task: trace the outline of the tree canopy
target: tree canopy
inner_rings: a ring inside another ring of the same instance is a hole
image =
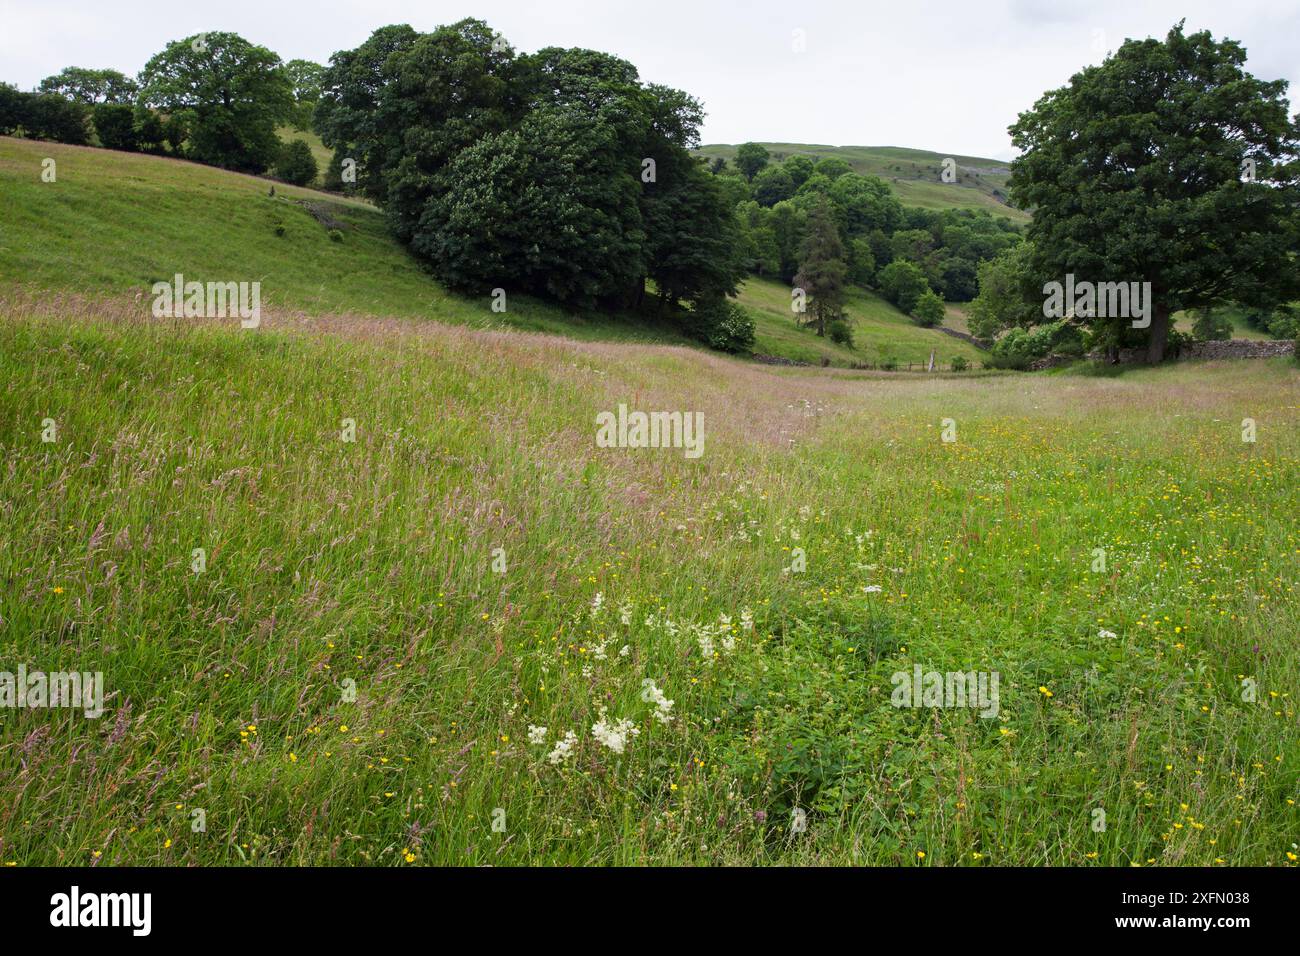
[[[1163,359],[1172,312],[1230,300],[1263,308],[1300,296],[1300,270],[1296,269],[1297,213],[1300,203],[1299,129],[1288,113],[1284,81],[1261,81],[1244,70],[1246,52],[1236,41],[1215,41],[1207,31],[1186,35],[1180,23],[1163,39],[1130,40],[1102,64],[1083,69],[1064,87],[1047,93],[1011,127],[1014,145],[1023,153],[1013,164],[1012,198],[1035,213],[1029,228],[1034,272],[1061,282],[1068,273],[1093,282],[1149,282],[1155,306],[1147,337],[1149,361]],[[1097,318],[1091,324],[1111,323],[1113,333],[1122,333],[1126,318]]]
[[[177,115],[187,126],[190,156],[200,161],[242,171],[262,172],[276,161],[281,147],[275,128],[290,116],[294,101],[292,84],[277,55],[233,33],[213,32],[172,42],[160,53],[151,58],[140,74],[142,104]]]

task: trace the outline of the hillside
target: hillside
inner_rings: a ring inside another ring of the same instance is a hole
[[[526,296],[510,296],[506,313],[492,313],[489,300],[447,293],[389,234],[382,214],[368,203],[279,184],[260,179],[173,159],[0,137],[0,188],[5,198],[5,226],[0,238],[0,283],[19,282],[40,289],[107,295],[144,295],[155,281],[171,279],[175,272],[201,279],[261,280],[264,309],[424,318],[452,324],[549,332],[584,339],[688,344],[676,330],[638,316],[572,312]],[[849,305],[857,324],[858,350],[844,350],[794,325],[786,289],[784,310],[775,307],[777,291],[761,280],[751,280],[740,300],[753,311],[760,337],[759,352],[816,363],[824,354],[838,365],[877,361],[884,354],[903,362],[925,362],[932,347],[962,355],[964,344],[915,327],[895,308],[863,291]],[[342,241],[335,242],[308,207],[315,207],[342,223]],[[57,160],[57,182],[40,181],[41,160],[47,156]]]
[[[1029,215],[1006,204],[1009,168],[1007,163],[991,159],[938,153],[897,147],[830,146],[809,144],[761,143],[770,151],[773,163],[792,155],[806,155],[815,159],[833,157],[845,160],[860,174],[877,176],[885,180],[904,205],[933,209],[957,208],[988,211],[1018,222],[1028,222]],[[731,161],[736,153],[736,145],[715,144],[702,146],[696,153],[709,158],[721,157]],[[940,176],[944,158],[953,158],[958,166],[958,181],[953,184],[942,183]]]
[[[797,326],[792,320],[790,288],[780,282],[752,277],[742,287],[738,300],[756,318],[756,352],[816,363],[827,357],[834,365],[877,364],[890,360],[903,364],[925,364],[934,351],[936,363],[946,365],[956,356],[964,357],[971,366],[979,362],[983,352],[966,342],[931,329],[922,328],[891,304],[869,290],[853,287],[848,294],[845,311],[853,326],[855,337],[854,348],[850,349],[815,335],[811,330]]]

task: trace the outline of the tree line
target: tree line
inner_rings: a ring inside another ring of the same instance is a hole
[[[282,144],[276,129],[287,124],[301,130],[311,128],[323,66],[302,59],[283,62],[276,54],[233,33],[212,32],[172,42],[148,61],[135,79],[116,70],[69,67],[41,81],[36,91],[21,91],[9,84],[0,84],[0,135],[19,133],[31,138],[180,157],[256,175],[273,170],[279,178],[302,186],[316,180],[319,171],[308,144],[301,139]]]
[[[0,133],[161,153],[308,184],[319,174],[306,141],[281,145],[278,127],[313,128],[333,153],[324,186],[359,193],[383,208],[396,236],[448,286],[473,293],[515,288],[579,307],[646,311],[669,319],[715,348],[745,352],[754,342],[753,321],[730,300],[747,274],[789,282],[800,321],[840,342],[853,343],[844,305],[851,285],[873,288],[923,326],[942,322],[946,302],[968,302],[971,332],[994,341],[992,363],[1020,368],[1038,355],[1141,347],[1157,362],[1189,336],[1171,328],[1176,312],[1193,315],[1192,337],[1225,337],[1232,315],[1276,337],[1300,334],[1294,303],[1300,296],[1300,118],[1290,117],[1285,81],[1263,81],[1247,73],[1241,45],[1175,26],[1164,39],[1128,40],[1099,66],[1089,66],[1024,112],[1009,129],[1020,156],[1012,162],[1011,200],[1034,215],[1026,230],[987,212],[905,208],[880,177],[857,174],[844,159],[774,155],[757,143],[742,144],[730,161],[697,157],[703,106],[688,93],[641,81],[634,64],[600,51],[558,48],[520,54],[482,20],[468,19],[424,33],[402,24],[380,28],[355,49],[337,52],[326,65],[289,61],[232,33],[205,33],[170,43],[132,79],[116,71],[69,67],[28,93],[0,83]],[[1077,309],[1055,317],[1044,308],[1045,284],[1073,274],[1098,282],[1146,282],[1155,304],[1149,323]]]

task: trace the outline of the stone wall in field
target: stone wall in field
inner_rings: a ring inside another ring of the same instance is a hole
[[[1179,360],[1200,359],[1258,359],[1293,354],[1295,342],[1287,340],[1260,340],[1232,339],[1234,340],[1198,342],[1185,345],[1177,357]],[[1120,364],[1145,362],[1146,352],[1145,348],[1123,349],[1120,354]],[[1096,361],[1105,361],[1105,355],[1101,352],[1093,352],[1087,357]]]
[[[1234,340],[1193,343],[1184,347],[1179,358],[1198,359],[1245,359],[1266,358],[1294,354],[1295,350],[1295,342],[1286,340],[1238,340]]]

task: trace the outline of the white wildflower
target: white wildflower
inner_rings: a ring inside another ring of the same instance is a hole
[[[568,731],[563,739],[558,741],[548,757],[549,762],[553,765],[557,765],[571,758],[577,742],[577,735],[572,731]]]
[[[604,708],[601,708],[599,721],[591,726],[592,733],[601,744],[617,754],[623,754],[628,739],[639,735],[640,731],[631,720],[625,719],[613,723],[609,722]]]
[[[748,606],[741,611],[740,623],[742,631],[749,632],[753,630],[753,616]]]
[[[877,585],[869,585],[863,587],[863,591],[868,594],[875,593],[880,593],[882,590],[881,586]]]
[[[671,711],[674,705],[674,701],[666,698],[662,690],[658,688],[653,679],[648,678],[642,681],[642,692],[641,697],[643,701],[655,704],[656,708],[654,716],[660,723],[667,724],[672,721]]]
[[[1105,639],[1113,639],[1119,636],[1115,633],[1105,629],[1101,629],[1098,633],[1098,637]]]
[[[544,743],[546,738],[548,728],[545,726],[538,726],[530,724],[527,732],[529,743],[533,745],[540,745]]]

